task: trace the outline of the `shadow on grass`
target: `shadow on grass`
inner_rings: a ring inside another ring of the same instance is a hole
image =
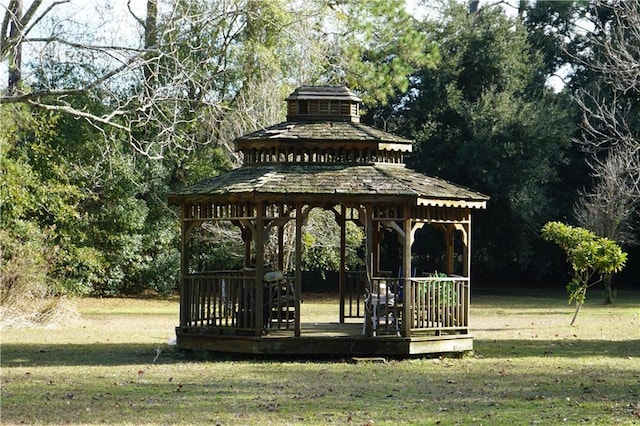
[[[181,362],[184,361],[184,355],[174,347],[164,344],[160,345],[154,344],[122,344],[95,343],[87,344],[2,344],[2,368],[8,367],[29,366],[91,366],[96,365],[107,366]]]
[[[543,357],[568,357],[572,358],[600,356],[628,358],[626,357],[637,357],[640,353],[640,340],[609,341],[605,340],[556,340],[514,339],[508,340],[474,339],[475,352],[487,358]]]
[[[185,353],[172,346],[148,344],[75,344],[53,345],[31,344],[10,344],[2,345],[2,367],[58,366],[109,366],[151,364],[168,364],[192,361],[219,361],[240,360],[260,362],[267,361],[290,362],[295,361],[332,362],[348,362],[350,356],[293,356],[251,355],[205,352]],[[487,358],[563,357],[573,358],[599,356],[616,357],[637,357],[640,352],[640,340],[613,341],[591,340],[496,340],[476,339],[474,343],[475,354]]]

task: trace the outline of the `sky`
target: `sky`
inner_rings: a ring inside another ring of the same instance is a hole
[[[32,37],[46,37],[53,33],[64,33],[71,34],[73,39],[83,41],[92,42],[99,45],[113,45],[137,48],[141,46],[141,28],[127,8],[127,2],[135,14],[140,17],[144,17],[146,6],[146,0],[69,0],[69,2],[55,8],[50,18],[55,16],[57,24],[52,26],[50,19],[43,20],[40,33],[34,32],[28,35]],[[429,8],[423,5],[430,4],[428,0],[407,0],[407,9],[419,19],[429,15]],[[502,6],[508,15],[516,13],[518,0],[507,0]],[[34,47],[24,47],[23,56],[25,63],[29,56],[39,55],[42,45]],[[6,86],[7,78],[7,62],[0,62],[0,87]],[[4,16],[10,0],[0,0],[0,15]],[[557,90],[562,87],[561,79],[553,79],[548,83]],[[44,12],[55,0],[45,0],[39,10]],[[480,7],[490,4],[495,4],[499,0],[480,0]],[[32,1],[24,0],[24,6],[25,10],[31,5]],[[99,35],[95,40],[89,40],[89,36]],[[465,3],[469,0],[458,0]],[[25,66],[24,75],[28,72]]]
[[[90,42],[97,45],[113,45],[137,48],[141,43],[141,32],[140,27],[127,9],[127,0],[69,0],[67,3],[57,6],[38,24],[37,29],[29,33],[27,37],[49,37],[53,34],[65,34],[65,39],[81,42]],[[37,56],[42,54],[43,43],[23,44],[23,64],[27,63],[29,57]],[[130,0],[131,8],[140,17],[144,16],[146,0]],[[8,65],[4,60],[0,65],[0,87],[6,87]],[[0,0],[0,20],[4,16],[10,0]],[[54,0],[44,0],[38,11],[43,12],[53,4]],[[24,0],[23,13],[32,5],[32,0]],[[29,73],[28,68],[24,66],[23,75]]]

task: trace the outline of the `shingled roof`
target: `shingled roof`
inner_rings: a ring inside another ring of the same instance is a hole
[[[236,143],[270,140],[323,141],[339,141],[347,143],[354,142],[387,142],[405,144],[410,148],[413,141],[364,124],[352,122],[330,121],[312,121],[304,122],[285,122],[268,127],[240,137],[236,139]]]
[[[244,154],[245,165],[239,168],[173,193],[169,198],[171,203],[178,204],[182,201],[195,202],[206,198],[222,202],[249,201],[277,201],[328,202],[333,200],[352,204],[360,202],[406,202],[428,206],[485,208],[489,197],[440,179],[422,174],[405,166],[404,155],[412,151],[412,141],[359,122],[358,103],[360,99],[344,87],[310,87],[298,88],[287,100],[289,121],[258,130],[236,139],[236,148]]]
[[[488,197],[468,189],[437,178],[426,176],[403,166],[379,164],[364,165],[324,164],[273,164],[261,166],[242,167],[204,181],[174,193],[169,199],[174,203],[186,199],[199,199],[209,197],[220,199],[246,200],[277,195],[291,199],[300,198],[303,202],[313,196],[324,196],[337,199],[343,196],[362,199],[381,197],[391,197],[410,198],[417,204],[428,205],[484,208]]]

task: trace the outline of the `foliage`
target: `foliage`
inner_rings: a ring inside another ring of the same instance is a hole
[[[576,302],[577,308],[571,324],[573,324],[580,308],[585,301],[587,289],[601,282],[604,276],[621,271],[625,265],[627,254],[613,241],[607,238],[597,237],[593,232],[583,228],[570,226],[559,222],[548,222],[542,229],[542,235],[545,240],[556,243],[566,254],[572,269],[573,276],[567,287],[569,302]]]
[[[303,228],[303,246],[302,261],[304,270],[319,270],[322,274],[326,271],[338,271],[340,266],[340,229],[331,212],[313,208],[309,214],[307,222]],[[354,223],[346,222],[346,269],[357,270],[362,264],[362,246],[364,239],[364,231]]]
[[[33,166],[25,154],[32,149],[40,159],[49,157],[45,144],[38,144],[36,140],[46,140],[50,135],[55,117],[42,121],[39,127],[33,126],[34,121],[26,108],[1,107],[0,113],[0,225],[0,317],[4,326],[50,325],[58,320],[70,320],[73,313],[59,296],[72,290],[64,287],[61,275],[57,269],[66,255],[65,248],[60,246],[56,240],[58,225],[66,220],[77,216],[76,204],[79,190],[69,183],[56,167],[51,167],[47,176]],[[30,143],[20,138],[30,139]]]
[[[70,167],[57,156],[55,145],[57,134],[56,127],[60,119],[58,115],[38,114],[28,108],[7,106],[0,110],[2,126],[0,137],[2,188],[0,199],[2,214],[0,221],[5,232],[3,239],[7,245],[20,244],[37,246],[42,245],[40,249],[34,250],[32,261],[41,265],[42,271],[38,282],[48,288],[51,294],[69,292],[82,294],[89,290],[83,286],[67,286],[70,273],[67,262],[74,252],[82,251],[82,247],[65,237],[65,228],[81,219],[79,206],[86,196],[70,175]],[[7,263],[13,255],[10,249],[4,253]],[[46,260],[37,254],[42,251],[42,255],[49,253]]]
[[[243,265],[244,247],[242,239],[238,228],[226,222],[215,222],[211,223],[207,223],[201,227],[194,229],[191,241],[191,247],[190,252],[194,257],[189,262],[194,272],[240,269]]]
[[[592,7],[594,29],[588,35],[589,51],[579,58],[584,69],[580,74],[585,83],[577,90],[576,99],[582,111],[581,131],[575,141],[589,156],[589,164],[594,182],[585,190],[576,206],[576,215],[581,224],[602,236],[610,238],[625,246],[633,246],[640,241],[640,217],[638,208],[640,201],[640,103],[640,87],[637,70],[640,66],[640,5],[636,2],[607,2],[595,1]]]
[[[117,141],[106,147],[99,144],[100,138],[91,126],[77,122],[68,116],[5,105],[3,109],[3,122],[7,131],[3,138],[3,164],[2,225],[17,238],[23,238],[16,223],[21,222],[47,233],[46,248],[56,255],[47,271],[47,282],[57,290],[53,293],[88,294],[109,294],[139,292],[145,289],[168,293],[175,287],[179,256],[175,247],[178,229],[160,193],[167,190],[161,179],[167,179],[162,168],[132,154],[127,145],[119,147]]]
[[[453,281],[445,280],[425,280],[415,281],[418,289],[419,298],[424,300],[427,297],[431,297],[430,303],[432,303],[437,307],[451,307],[459,302],[459,295],[455,289]],[[437,278],[448,278],[447,274],[436,271],[427,275],[428,277]]]
[[[567,93],[556,94],[545,88],[545,80],[566,63],[574,64],[569,89],[590,88],[586,104],[594,114],[585,114],[592,131],[606,130],[611,121],[597,119],[607,110],[620,120],[611,129],[627,129],[637,143],[638,111],[636,91],[611,96],[618,71],[634,67],[607,66],[605,52],[623,53],[608,59],[633,58],[634,31],[616,11],[619,2],[535,2],[518,18],[507,18],[498,7],[486,7],[473,16],[452,1],[442,14],[429,14],[422,24],[406,11],[403,0],[347,1],[147,0],[147,15],[125,14],[120,23],[126,31],[102,34],[64,1],[53,3],[12,1],[2,14],[7,17],[0,36],[0,60],[12,68],[10,90],[1,94],[2,227],[5,241],[41,243],[47,253],[46,282],[58,293],[115,295],[148,291],[171,293],[177,284],[179,229],[175,212],[166,206],[166,194],[171,190],[216,175],[241,163],[232,143],[237,136],[284,119],[283,98],[298,84],[346,84],[363,96],[370,121],[417,140],[414,167],[491,195],[489,209],[474,216],[474,270],[484,277],[512,278],[542,272],[553,261],[541,247],[537,230],[552,217],[568,217],[579,190],[592,188],[585,170],[584,153],[566,147],[575,130],[575,107]],[[305,268],[335,269],[339,260],[334,219],[310,224],[305,237]],[[206,246],[204,257],[193,264],[235,265],[243,252],[239,244],[212,243],[213,233],[204,232],[194,244]],[[349,223],[348,265],[357,266],[361,231]],[[22,2],[25,36],[10,13]],[[592,35],[576,29],[581,18],[598,25]],[[104,2],[91,7],[103,12],[114,7]],[[608,163],[601,150],[591,163]],[[22,47],[22,70],[18,61],[18,47]]]
[[[139,16],[131,8],[119,24],[140,32],[140,37],[123,37],[118,31],[103,35],[79,14],[70,19],[67,2],[57,2],[50,7],[34,1],[20,12],[14,12],[15,1],[3,13],[7,26],[2,28],[0,60],[16,65],[11,91],[0,94],[7,145],[3,145],[3,227],[14,230],[17,220],[48,234],[45,247],[55,254],[47,270],[47,280],[69,293],[109,295],[153,292],[168,293],[175,289],[179,260],[177,215],[165,205],[168,191],[215,175],[241,163],[231,144],[235,137],[284,119],[283,99],[295,83],[353,83],[353,87],[367,93],[372,102],[384,102],[391,92],[406,89],[407,78],[414,66],[434,63],[433,49],[422,49],[424,38],[399,2],[289,2],[148,0],[146,13]],[[195,243],[208,247],[194,264],[235,265],[242,251],[241,244],[211,241],[212,234],[205,231]],[[336,268],[336,248],[325,245],[322,234],[311,247],[309,265]],[[357,248],[362,238],[350,225],[349,237]],[[20,32],[24,30],[39,34],[38,42]],[[349,248],[349,265],[356,265],[356,255]],[[21,110],[19,117],[8,112]],[[21,18],[24,25],[13,25]]]
[[[576,189],[558,186],[559,170],[567,163],[566,154],[574,131],[572,103],[566,95],[552,93],[538,76],[545,71],[542,56],[528,43],[525,29],[518,21],[505,15],[496,7],[471,16],[463,6],[452,4],[445,11],[441,20],[425,22],[425,30],[439,47],[441,61],[436,70],[423,69],[415,73],[407,95],[399,96],[390,108],[379,110],[369,118],[387,121],[389,130],[401,133],[416,140],[416,149],[411,166],[425,173],[450,180],[491,196],[486,212],[475,213],[474,239],[475,271],[487,279],[512,279],[522,271],[535,272],[545,255],[537,246],[538,230],[549,218],[567,213],[558,210],[563,200],[575,198]]]
[[[424,67],[431,70],[438,62],[439,55],[436,43],[428,42],[424,33],[419,31],[417,23],[405,9],[405,0],[374,0],[365,2],[353,1],[335,2],[331,5],[336,20],[328,24],[337,28],[335,37],[337,42],[333,55],[328,59],[329,75],[332,81],[342,84],[346,84],[351,88],[362,92],[364,103],[372,106],[377,104],[386,105],[388,100],[397,93],[405,93],[409,86],[409,77],[416,68]]]
[[[580,0],[574,1],[567,0],[563,1],[544,1],[528,2],[523,22],[527,29],[527,37],[531,45],[543,54],[544,72],[540,74],[541,78],[550,77],[554,80],[559,80],[563,83],[567,83],[571,86],[575,86],[575,76],[570,71],[567,76],[567,65],[574,64],[576,57],[584,53],[588,47],[588,38],[581,23],[590,19],[590,2]]]

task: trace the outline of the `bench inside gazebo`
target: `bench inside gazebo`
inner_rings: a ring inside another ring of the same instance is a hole
[[[296,89],[287,99],[287,121],[237,138],[236,145],[244,159],[244,166],[173,193],[170,202],[181,207],[182,243],[180,323],[176,330],[178,348],[242,353],[279,354],[409,355],[470,351],[474,346],[469,328],[471,225],[471,211],[485,208],[488,197],[437,178],[427,176],[405,167],[405,156],[413,151],[411,141],[360,123],[359,116],[360,99],[345,87],[303,87]],[[302,228],[313,208],[322,208],[332,213],[340,229],[339,306],[335,320],[323,323],[304,317],[301,308],[302,292],[305,287],[302,277]],[[243,268],[239,270],[197,272],[190,262],[198,246],[192,239],[194,230],[211,222],[227,222],[237,227],[244,246]],[[427,225],[443,233],[445,244],[446,274],[415,275],[411,249],[418,230]],[[346,271],[346,226],[349,221],[365,229],[364,271]],[[380,246],[385,234],[393,233],[401,246],[398,270],[391,273],[380,270]],[[266,266],[265,247],[270,235],[277,240],[277,265]],[[288,249],[294,252],[293,267],[285,271],[284,252]],[[286,227],[293,228],[293,247],[287,247],[284,236]],[[461,247],[459,254],[454,249],[456,240]]]

